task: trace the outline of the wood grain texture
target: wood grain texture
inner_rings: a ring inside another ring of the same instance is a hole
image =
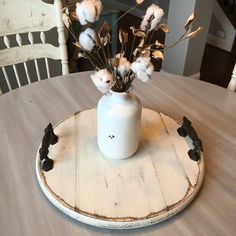
[[[235,166],[236,162],[235,154],[236,150],[236,94],[220,87],[200,81],[189,78],[174,75],[159,73],[154,73],[150,83],[134,82],[134,92],[140,99],[143,105],[153,110],[159,110],[176,120],[182,120],[183,115],[189,118],[192,122],[203,142],[205,165],[206,169],[202,187],[196,199],[183,211],[172,218],[160,224],[140,229],[118,231],[91,227],[73,220],[63,214],[49,203],[39,187],[35,174],[35,154],[43,136],[43,130],[50,121],[54,125],[75,112],[95,107],[101,95],[90,81],[89,76],[91,72],[78,73],[37,82],[0,96],[0,158],[1,162],[0,181],[0,235],[9,236],[28,236],[89,235],[133,235],[143,235],[147,236],[156,235],[174,235],[181,236],[186,235],[197,236],[201,235],[208,236],[223,235],[234,236],[236,231],[235,219],[236,215],[236,191],[234,187],[236,180]]]
[[[96,131],[97,109],[90,109],[73,115],[55,127],[55,131],[59,138],[58,143],[50,147],[49,154],[50,158],[54,160],[54,168],[48,172],[41,170],[39,154],[36,159],[36,169],[38,180],[42,189],[51,202],[57,207],[70,216],[85,223],[105,228],[118,229],[139,228],[162,221],[174,215],[187,206],[196,195],[201,185],[204,174],[204,164],[203,155],[198,163],[191,160],[187,153],[190,148],[184,138],[179,136],[177,132],[178,124],[168,116],[148,109],[143,109],[142,113],[139,149],[132,157],[126,160],[115,161],[107,158],[99,151],[96,138]],[[184,167],[188,163],[187,172]]]

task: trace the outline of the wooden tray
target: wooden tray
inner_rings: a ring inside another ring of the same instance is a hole
[[[37,178],[41,188],[50,201],[58,208],[71,217],[87,224],[107,228],[116,229],[138,228],[154,224],[165,220],[179,212],[192,201],[201,186],[204,174],[204,160],[202,154],[199,162],[192,161],[187,153],[191,147],[191,142],[187,142],[185,138],[178,136],[177,129],[180,125],[170,117],[143,107],[139,150],[132,157],[121,161],[116,161],[105,158],[98,150],[96,139],[96,109],[87,110],[73,115],[56,126],[54,130],[59,138],[58,143],[49,147],[49,157],[54,160],[54,168],[46,173],[41,168],[39,154],[36,158],[36,168]]]

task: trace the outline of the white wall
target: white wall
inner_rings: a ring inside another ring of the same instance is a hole
[[[204,27],[204,31],[196,38],[189,40],[184,41],[177,45],[176,47],[166,50],[164,54],[165,58],[162,65],[162,69],[168,72],[187,76],[195,74],[200,72],[201,63],[206,41],[209,26],[212,13],[213,0],[177,0],[170,0],[169,10],[168,15],[168,19],[167,23],[170,29],[170,33],[167,34],[165,43],[170,46],[184,31],[184,26],[189,16],[192,12],[196,13],[197,18],[192,28],[195,29],[199,26]]]
[[[201,64],[206,42],[212,14],[213,4],[214,0],[206,0],[208,1],[201,0],[197,0],[196,3],[195,7],[195,11],[198,16],[198,17],[194,25],[195,27],[199,26],[203,26],[204,27],[204,31],[196,38],[190,40],[189,43],[189,48],[187,52],[187,54],[184,71],[184,75],[191,75],[196,73],[200,71]]]

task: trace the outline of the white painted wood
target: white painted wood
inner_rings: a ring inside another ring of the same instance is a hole
[[[205,82],[171,74],[154,72],[152,79],[148,84],[140,81],[134,81],[134,93],[138,96],[144,106],[154,110],[159,110],[176,120],[181,121],[184,115],[191,120],[203,143],[205,167],[204,181],[197,196],[185,210],[166,221],[160,224],[134,230],[110,230],[93,227],[72,220],[59,211],[46,199],[37,182],[35,171],[35,155],[43,135],[43,130],[50,121],[54,125],[63,120],[70,114],[95,107],[101,95],[89,78],[91,72],[83,72],[58,77],[29,85],[0,96],[0,161],[1,165],[0,178],[0,236],[56,236],[60,235],[79,236],[122,236],[183,236],[187,235],[196,236],[235,235],[236,227],[234,214],[236,210],[236,200],[235,184],[236,174],[235,170],[236,162],[235,154],[236,140],[236,108],[235,104],[236,94],[226,89]]]
[[[40,71],[39,72],[39,67],[37,59],[34,59],[35,68],[36,70],[37,78],[40,82],[41,78]],[[34,43],[34,37],[32,33],[30,31],[28,34],[28,38],[31,45],[35,44]]]
[[[42,1],[34,0],[2,0],[0,3],[1,10],[0,21],[0,36],[15,34],[19,33],[36,32],[45,31],[49,30],[54,27],[55,27],[56,23],[56,18],[52,15],[54,15],[54,8],[53,4],[47,4]]]
[[[18,71],[17,70],[16,65],[13,65],[13,68],[16,79],[18,86],[19,87],[21,87],[21,83],[19,77]]]
[[[52,173],[54,172],[48,172],[46,176],[48,184],[55,187],[55,192],[63,199],[67,199],[66,203],[72,210],[76,203],[76,188],[71,189],[71,186],[76,186],[76,174],[75,169],[77,164],[76,155],[77,148],[76,145],[76,141],[77,137],[74,131],[76,127],[76,116],[72,116],[63,122],[63,127],[59,125],[55,130],[55,133],[60,133],[60,145],[59,143],[50,147],[50,153],[54,153],[56,156],[49,155],[53,159],[59,155],[60,156],[60,160],[57,166],[57,170],[60,175],[62,179],[61,183],[57,186],[53,185],[57,180],[57,176]],[[68,144],[72,145],[69,148],[68,145]],[[68,148],[70,150],[68,153]],[[66,179],[68,181],[63,181]],[[66,165],[64,164],[66,161]]]
[[[180,138],[179,137],[178,133],[176,131],[176,123],[174,120],[167,116],[162,114],[161,117],[162,120],[165,125],[166,129],[171,137],[172,143],[173,143],[173,147],[175,151],[179,161],[182,169],[185,173],[187,180],[188,184],[192,184],[189,186],[193,187],[196,185],[199,177],[199,166],[189,158],[188,157],[187,153],[183,153],[182,147],[187,144],[185,140]],[[192,145],[189,147],[193,148]]]
[[[24,68],[25,70],[28,83],[29,85],[31,82],[30,77],[28,69],[26,62],[23,62]],[[20,34],[16,34],[16,40],[19,46],[21,47],[22,45],[22,38]]]
[[[69,73],[68,61],[67,48],[66,43],[65,28],[63,20],[63,17],[61,9],[63,9],[63,5],[61,0],[54,0],[54,6],[56,14],[56,19],[58,35],[58,41],[59,45],[60,53],[62,68],[62,74],[64,75]]]
[[[21,47],[8,48],[6,49],[1,50],[0,59],[0,67],[9,65],[14,64],[21,63],[25,61],[30,60],[42,58],[42,56],[43,56],[54,59],[58,59],[60,54],[59,49],[49,44],[35,44],[33,45],[25,45]]]
[[[4,36],[3,39],[4,43],[7,48],[10,48],[10,41],[8,37],[9,36]]]
[[[117,161],[106,158],[98,149],[96,138],[96,109],[92,109],[77,113],[56,126],[55,131],[59,138],[59,142],[54,146],[50,147],[49,155],[54,161],[54,168],[48,172],[43,172],[40,168],[38,155],[36,162],[36,168],[38,180],[45,194],[54,205],[70,216],[85,223],[106,228],[118,228],[123,229],[144,227],[164,220],[174,215],[187,206],[197,193],[202,183],[204,172],[204,161],[202,156],[199,163],[191,160],[187,153],[190,148],[185,139],[179,136],[177,132],[178,125],[174,120],[167,116],[149,109],[142,109],[140,143],[138,151],[129,159]]]
[[[48,59],[49,58],[45,57],[45,61],[47,74],[48,78],[52,77],[50,75],[49,66]],[[43,44],[46,44],[46,37],[44,32],[40,32],[40,38]]]
[[[227,88],[230,90],[235,92],[236,90],[236,64],[235,64],[232,74],[232,76]]]
[[[45,58],[47,74],[49,79],[51,76],[49,70],[48,58],[51,58],[55,60],[61,60],[62,70],[62,74],[69,74],[68,63],[68,59],[64,25],[63,25],[61,8],[63,9],[62,0],[55,0],[53,4],[48,4],[42,1],[34,0],[7,0],[9,1],[2,0],[0,3],[1,14],[0,15],[0,36],[4,36],[4,42],[7,48],[0,51],[0,67],[12,65],[14,71],[18,86],[21,87],[21,79],[16,67],[14,64],[23,63],[28,83],[32,82],[31,81],[26,61],[34,60],[38,80],[41,80],[41,78],[37,59],[41,58]],[[32,32],[41,32],[41,36],[46,31],[47,31],[56,26],[58,33],[58,39],[59,47],[46,43],[46,38],[43,43],[34,44],[34,38]],[[7,36],[16,34],[16,40],[19,47],[11,47],[9,38]],[[23,45],[20,34],[27,32],[30,44]],[[11,82],[12,78],[8,78],[8,82]]]
[[[8,75],[6,71],[5,67],[2,67],[3,74],[5,77],[6,82],[9,90],[13,90],[12,89],[9,79]]]
[[[19,76],[15,65],[13,65],[13,68],[14,72],[17,82],[17,83],[20,88],[21,84],[19,78]],[[10,41],[8,37],[9,36],[4,36],[3,39],[4,43],[7,48],[7,49],[4,50],[9,50],[10,48]],[[0,54],[0,61],[3,60],[5,59],[3,58],[2,60],[1,55],[3,54]],[[6,66],[9,64],[4,64],[6,65],[2,65],[2,66]],[[8,84],[9,82],[9,77],[8,79]],[[9,55],[6,55],[7,58]],[[1,63],[0,65],[1,67]],[[5,76],[5,73],[4,74]]]

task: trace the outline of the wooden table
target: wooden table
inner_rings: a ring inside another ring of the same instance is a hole
[[[90,81],[88,72],[60,77],[39,82],[21,88],[0,97],[0,155],[1,161],[0,184],[0,235],[8,236],[17,235],[43,236],[50,235],[142,235],[205,235],[236,235],[236,190],[235,186],[236,180],[236,94],[219,87],[195,80],[178,76],[160,73],[154,73],[152,82],[144,84],[136,80],[134,84],[134,91],[139,97],[143,105],[154,110],[159,110],[178,120],[182,120],[183,115],[187,116],[193,123],[204,145],[204,154],[206,169],[203,185],[197,197],[185,210],[165,222],[149,227],[133,230],[107,230],[89,226],[71,219],[51,205],[42,192],[38,185],[35,174],[35,156],[43,134],[43,130],[49,122],[55,124],[74,112],[95,107],[98,100],[101,95]]]

